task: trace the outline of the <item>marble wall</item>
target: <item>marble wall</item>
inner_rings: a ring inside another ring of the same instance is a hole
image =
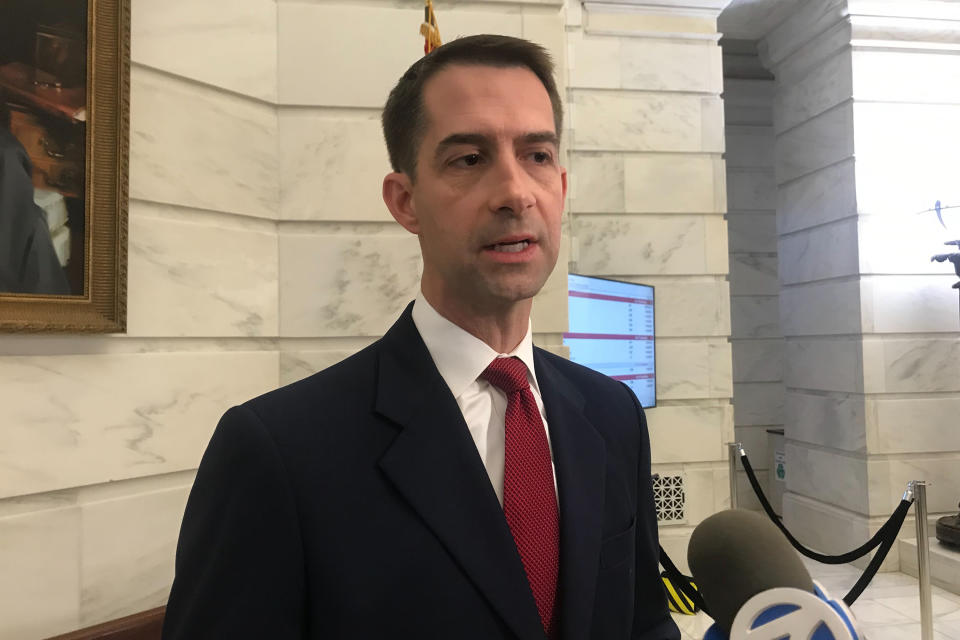
[[[217,420],[226,408],[278,385],[280,365],[277,337],[280,324],[277,221],[280,204],[276,67],[277,5],[265,0],[196,2],[143,0],[132,3],[132,35],[128,333],[114,336],[0,336],[0,404],[4,405],[0,449],[0,638],[37,639],[164,604],[169,589],[180,519],[197,464]]]
[[[677,563],[684,565],[690,530],[705,517],[729,503],[725,443],[733,439],[733,425],[729,286],[724,149],[723,82],[715,12],[649,6],[626,6],[585,2],[581,10],[571,2],[566,11],[568,49],[570,206],[572,230],[571,272],[653,284],[656,288],[657,379],[658,406],[648,411],[655,473],[684,476],[686,488],[686,520],[661,527],[661,542]]]
[[[790,468],[803,467],[804,474],[789,474],[785,508],[787,524],[808,544],[833,553],[857,546],[882,524],[896,505],[909,479],[930,480],[929,506],[932,513],[953,512],[960,492],[960,477],[955,472],[960,454],[955,434],[957,402],[960,397],[960,319],[950,266],[929,262],[945,240],[960,237],[960,220],[955,220],[952,235],[937,224],[934,214],[918,214],[939,199],[946,203],[960,202],[952,150],[957,148],[959,108],[955,89],[960,67],[955,54],[960,47],[957,7],[924,0],[896,5],[870,0],[817,0],[806,3],[765,38],[760,49],[766,65],[775,74],[774,121],[781,321],[786,341],[785,361],[787,456]]]
[[[724,98],[727,150],[726,154],[729,244],[734,417],[736,440],[743,444],[759,480],[769,496],[771,482],[784,482],[770,473],[769,429],[783,429],[783,373],[785,346],[780,327],[779,309],[778,254],[772,117],[774,86],[772,77],[738,77],[738,68],[725,69]],[[741,469],[737,479],[738,505],[744,508],[760,509],[759,501]],[[737,52],[737,64],[745,68],[744,52]],[[725,66],[730,58],[727,42],[723,41]],[[754,49],[755,67],[760,64]]]
[[[362,348],[381,335],[415,293],[421,268],[416,240],[393,223],[377,195],[388,165],[379,130],[379,110],[395,77],[421,54],[421,1],[340,0],[335,2],[138,0],[133,3],[128,333],[114,336],[0,336],[0,401],[6,410],[0,443],[0,637],[40,638],[160,605],[167,600],[179,521],[197,464],[218,417],[232,404],[312,373]],[[535,342],[564,353],[567,263],[586,273],[644,281],[656,285],[660,406],[649,413],[656,471],[684,473],[688,495],[687,522],[665,530],[666,545],[683,548],[691,527],[727,501],[724,443],[733,437],[730,330],[720,57],[714,18],[701,12],[660,11],[558,0],[492,0],[437,7],[444,38],[493,31],[539,41],[553,54],[568,108],[564,153],[573,178],[560,265],[534,303]]]

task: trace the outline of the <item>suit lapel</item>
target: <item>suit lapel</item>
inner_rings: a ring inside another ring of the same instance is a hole
[[[455,400],[436,368],[412,320],[411,304],[383,339],[380,354],[375,410],[401,427],[400,432],[380,460],[380,467],[397,489],[417,512],[512,631],[523,640],[543,640],[544,635],[533,597],[515,544],[482,462]]]
[[[561,637],[565,640],[581,639],[588,636],[593,612],[596,584],[598,574],[604,499],[606,451],[604,440],[583,414],[583,396],[547,359],[540,350],[535,349],[535,361],[537,378],[544,403],[554,456],[558,488],[561,524],[560,535],[560,613]]]

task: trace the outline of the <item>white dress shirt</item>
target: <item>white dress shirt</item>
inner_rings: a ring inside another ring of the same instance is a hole
[[[505,445],[504,423],[507,398],[501,390],[479,377],[490,363],[497,357],[518,357],[527,366],[527,378],[542,419],[549,446],[550,440],[543,403],[535,373],[531,332],[529,324],[526,334],[518,346],[508,354],[499,354],[485,343],[440,315],[420,293],[416,298],[412,314],[413,320],[437,368],[456,400],[485,467],[499,502],[503,505],[504,457]],[[556,490],[556,474],[554,466],[554,484]]]

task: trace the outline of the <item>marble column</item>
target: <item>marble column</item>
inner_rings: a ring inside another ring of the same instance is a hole
[[[783,481],[769,475],[768,429],[783,429],[783,378],[784,342],[780,329],[779,312],[779,284],[777,274],[776,188],[773,166],[774,147],[773,128],[773,77],[761,67],[754,41],[733,41],[725,39],[721,41],[724,53],[724,93],[729,244],[734,417],[736,440],[743,443],[760,482],[769,496],[771,486],[782,487]],[[738,473],[738,504],[744,508],[760,509],[759,501],[741,469]]]
[[[940,201],[960,202],[956,168],[960,130],[960,5],[933,1],[810,0],[761,41],[761,57],[777,79],[774,106],[781,325],[786,341],[785,369],[788,489],[784,507],[787,525],[809,545],[834,554],[858,546],[887,519],[910,479],[930,480],[929,505],[933,515],[954,510],[960,494],[960,431],[956,430],[960,396],[960,325],[951,267],[929,262],[947,236],[932,214],[916,213]],[[887,567],[897,567],[896,546]]]
[[[652,284],[656,287],[657,381],[658,406],[648,411],[655,473],[683,479],[686,500],[683,518],[661,523],[661,541],[674,560],[684,565],[690,529],[729,502],[725,443],[733,438],[729,292],[725,181],[721,53],[715,19],[726,2],[649,0],[644,2],[567,3],[569,125],[572,237],[571,272]]]

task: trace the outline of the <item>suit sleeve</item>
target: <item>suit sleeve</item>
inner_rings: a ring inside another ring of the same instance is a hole
[[[166,612],[162,637],[167,640],[261,639],[294,640],[304,636],[304,572],[302,543],[296,505],[277,445],[253,410],[242,405],[229,410],[220,421],[204,455],[186,507],[176,554],[176,572]]]
[[[640,436],[640,448],[638,464],[636,532],[636,581],[635,588],[636,600],[632,634],[632,640],[680,640],[680,631],[670,615],[663,586],[659,574],[659,546],[657,520],[651,478],[651,462],[650,441],[645,415],[633,392],[627,389],[637,413]]]

